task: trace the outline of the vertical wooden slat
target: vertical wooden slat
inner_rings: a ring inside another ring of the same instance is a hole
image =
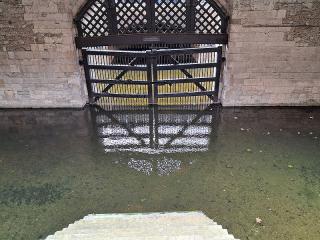
[[[193,33],[195,30],[195,14],[196,10],[195,9],[196,6],[194,2],[198,0],[187,0],[187,7],[186,11],[187,13],[187,32]]]
[[[149,108],[149,144],[150,148],[154,148],[154,119],[153,108]]]
[[[154,127],[155,143],[155,148],[158,149],[159,147],[159,113],[157,105],[156,107],[155,105],[153,109],[154,113]]]
[[[217,64],[218,62],[216,69],[217,69],[216,73],[215,88],[215,101],[218,101],[219,99],[220,82],[221,73],[222,59],[222,46],[220,46],[218,47],[217,58]]]
[[[84,70],[85,74],[87,89],[88,93],[89,103],[92,104],[94,103],[92,87],[90,79],[90,74],[88,64],[88,56],[86,50],[87,49],[82,49],[82,54]]]
[[[225,33],[227,33],[228,23],[229,21],[229,17],[224,17],[222,20],[221,33],[227,34]]]
[[[155,18],[154,14],[155,2],[154,0],[146,0],[146,6],[147,22],[147,27],[149,33],[150,31],[152,34],[155,30]]]
[[[148,103],[149,105],[153,105],[153,88],[152,84],[153,75],[152,64],[152,60],[151,56],[152,56],[151,50],[148,50],[146,55],[147,67],[147,72],[148,90]]]
[[[109,16],[110,34],[112,34],[114,35],[118,33],[118,29],[117,24],[118,24],[117,20],[116,5],[116,0],[108,0],[110,1],[105,1],[107,5],[107,11]]]
[[[151,60],[152,62],[152,70],[153,80],[152,78],[153,84],[153,104],[156,105],[158,104],[158,84],[156,83],[158,78],[157,73],[158,73],[157,64],[157,57],[156,52],[152,52]]]
[[[156,1],[152,0],[150,0],[150,9],[149,9],[151,17],[151,30],[152,34],[154,32],[156,32],[156,27],[155,12],[155,7]]]

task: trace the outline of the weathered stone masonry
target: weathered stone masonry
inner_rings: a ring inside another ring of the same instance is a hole
[[[230,31],[230,40],[227,52],[227,61],[224,73],[224,85],[222,101],[225,106],[242,105],[320,105],[320,0],[233,0]]]
[[[226,51],[226,65],[224,69],[221,100],[224,106],[257,105],[320,105],[320,0],[219,0],[231,17],[230,32],[230,41]],[[78,63],[79,58],[74,43],[74,39],[76,32],[72,20],[78,10],[86,0],[0,0],[0,107],[81,107],[87,102],[85,82],[81,68]]]
[[[74,43],[73,7],[79,8],[73,1],[53,0],[4,0],[0,2],[0,107],[80,107],[84,105],[86,101],[85,87],[81,69],[78,63],[78,58]]]

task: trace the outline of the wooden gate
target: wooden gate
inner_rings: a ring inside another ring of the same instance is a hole
[[[91,103],[100,103],[112,102],[117,105],[121,105],[125,104],[132,105],[176,105],[192,103],[205,103],[216,102],[218,97],[220,72],[221,68],[222,54],[222,48],[204,47],[200,48],[170,49],[165,49],[142,51],[100,50],[83,50],[85,58],[84,64]]]
[[[89,0],[80,11],[75,19],[78,31],[76,42],[78,48],[82,50],[82,61],[85,71],[90,103],[125,105],[144,105],[148,104],[167,105],[195,104],[216,102],[218,98],[220,73],[222,64],[222,46],[228,42],[227,27],[228,18],[222,9],[212,0]]]

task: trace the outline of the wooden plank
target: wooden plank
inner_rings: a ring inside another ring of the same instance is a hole
[[[91,47],[104,46],[110,46],[140,44],[154,44],[158,43],[177,44],[228,44],[228,34],[198,34],[190,33],[168,34],[142,33],[140,34],[132,34],[114,35],[95,37],[77,37],[75,38],[77,48]]]
[[[191,69],[208,68],[212,68],[217,66],[217,63],[188,63],[186,64],[165,65],[158,65],[157,68],[159,70],[180,70]]]
[[[213,91],[202,91],[200,92],[193,92],[177,93],[170,93],[162,94],[158,94],[158,98],[176,97],[180,97],[193,96],[212,96],[216,93]]]
[[[102,97],[107,97],[124,98],[148,98],[148,95],[146,94],[128,94],[112,93],[92,93],[93,96],[101,98]]]
[[[169,79],[159,80],[153,83],[154,84],[162,85],[167,84],[173,84],[186,83],[203,82],[212,82],[216,80],[216,78],[214,77],[210,77],[206,78],[193,78],[175,79]]]
[[[94,79],[90,79],[91,84],[92,83],[109,84],[114,84],[112,85],[116,84],[131,85],[147,85],[150,84],[146,81],[142,81],[128,80],[112,80],[108,79],[104,80]]]
[[[143,57],[146,55],[146,51],[134,51],[116,50],[88,50],[86,51],[88,55],[92,55],[107,56],[117,56],[136,57]]]
[[[113,70],[118,70],[135,71],[143,71],[147,70],[147,66],[139,66],[121,65],[88,65],[88,68],[91,69],[95,69],[100,70],[98,69],[104,70],[102,69]]]

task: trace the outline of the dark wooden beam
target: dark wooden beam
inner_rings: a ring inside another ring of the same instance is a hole
[[[146,34],[135,34],[113,35],[97,37],[76,37],[76,44],[77,48],[91,47],[102,46],[110,46],[140,44],[154,44],[158,43],[177,44],[228,44],[228,34],[198,34],[190,33],[168,34],[158,34],[148,33]]]

